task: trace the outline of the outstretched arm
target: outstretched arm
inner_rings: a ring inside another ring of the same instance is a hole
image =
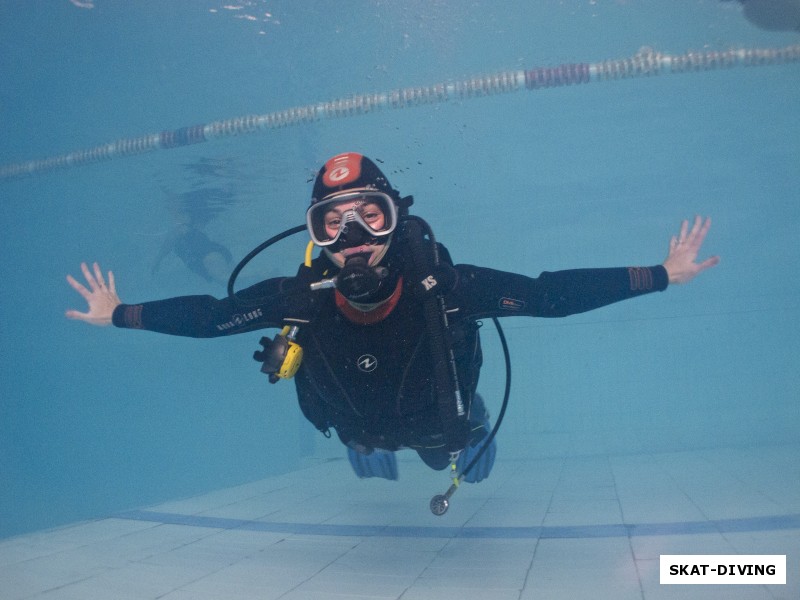
[[[81,263],[81,269],[88,285],[88,289],[70,275],[67,275],[67,281],[88,303],[88,312],[82,312],[75,310],[66,310],[66,316],[71,319],[82,320],[93,325],[104,326],[111,324],[114,310],[121,302],[116,292],[113,272],[108,271],[108,284],[106,283],[99,265],[96,261],[93,265],[94,274],[90,270],[86,263]]]
[[[683,221],[679,235],[671,238],[668,255],[663,264],[667,272],[670,284],[680,284],[689,282],[701,272],[718,264],[720,260],[718,256],[713,256],[699,263],[696,260],[706,235],[711,225],[711,219],[707,218],[704,223],[700,216],[696,216],[693,226],[690,231],[688,219]]]

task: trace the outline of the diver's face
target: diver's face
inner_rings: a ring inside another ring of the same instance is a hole
[[[344,216],[350,211],[355,211],[373,232],[378,232],[386,228],[386,217],[378,204],[360,199],[333,205],[324,215],[324,226],[326,234],[332,239],[339,235],[341,226],[363,228],[358,222],[344,223]],[[363,242],[354,246],[342,248],[336,252],[329,252],[329,255],[337,265],[343,266],[348,257],[358,254],[370,254],[368,264],[373,265],[379,261],[383,253],[386,237],[377,238],[368,231],[363,231]],[[340,235],[345,235],[344,230]]]
[[[342,224],[342,216],[349,211],[353,211],[357,212],[367,225],[374,231],[380,231],[384,229],[385,225],[385,216],[383,212],[376,203],[360,200],[356,200],[335,205],[324,215],[324,224],[326,233],[332,238],[336,237]]]

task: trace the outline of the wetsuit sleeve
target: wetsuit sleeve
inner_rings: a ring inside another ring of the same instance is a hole
[[[512,316],[561,317],[584,312],[656,291],[663,291],[668,285],[667,273],[663,266],[566,270],[554,272],[543,272],[538,278],[467,265],[456,265],[458,277],[453,293],[455,303],[468,317],[481,318],[496,316]]]
[[[279,327],[294,294],[288,292],[294,278],[274,278],[236,293],[237,302],[229,298],[219,299],[207,295],[185,296],[133,305],[123,304],[116,308],[113,315],[113,325],[123,328],[140,329],[173,335],[202,338],[231,335],[268,327]]]

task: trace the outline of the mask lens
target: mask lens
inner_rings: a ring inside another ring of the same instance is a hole
[[[319,246],[326,246],[334,243],[352,227],[359,227],[372,236],[380,237],[388,235],[394,231],[397,223],[397,212],[393,200],[387,195],[380,192],[348,192],[330,198],[311,206],[307,212],[307,226],[313,242]]]

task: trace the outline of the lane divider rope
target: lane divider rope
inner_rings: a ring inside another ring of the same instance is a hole
[[[672,74],[791,63],[800,61],[800,44],[779,48],[734,49],[723,51],[690,52],[680,55],[663,54],[645,47],[631,57],[594,63],[563,64],[552,67],[504,71],[489,75],[470,77],[461,81],[437,83],[429,86],[403,88],[387,92],[364,94],[257,115],[244,116],[124,139],[51,157],[0,166],[0,181],[39,173],[202,143],[216,139],[261,132],[325,120],[357,116],[383,110],[404,108],[513,92],[525,89],[532,90],[614,80],[653,76],[665,73]]]

